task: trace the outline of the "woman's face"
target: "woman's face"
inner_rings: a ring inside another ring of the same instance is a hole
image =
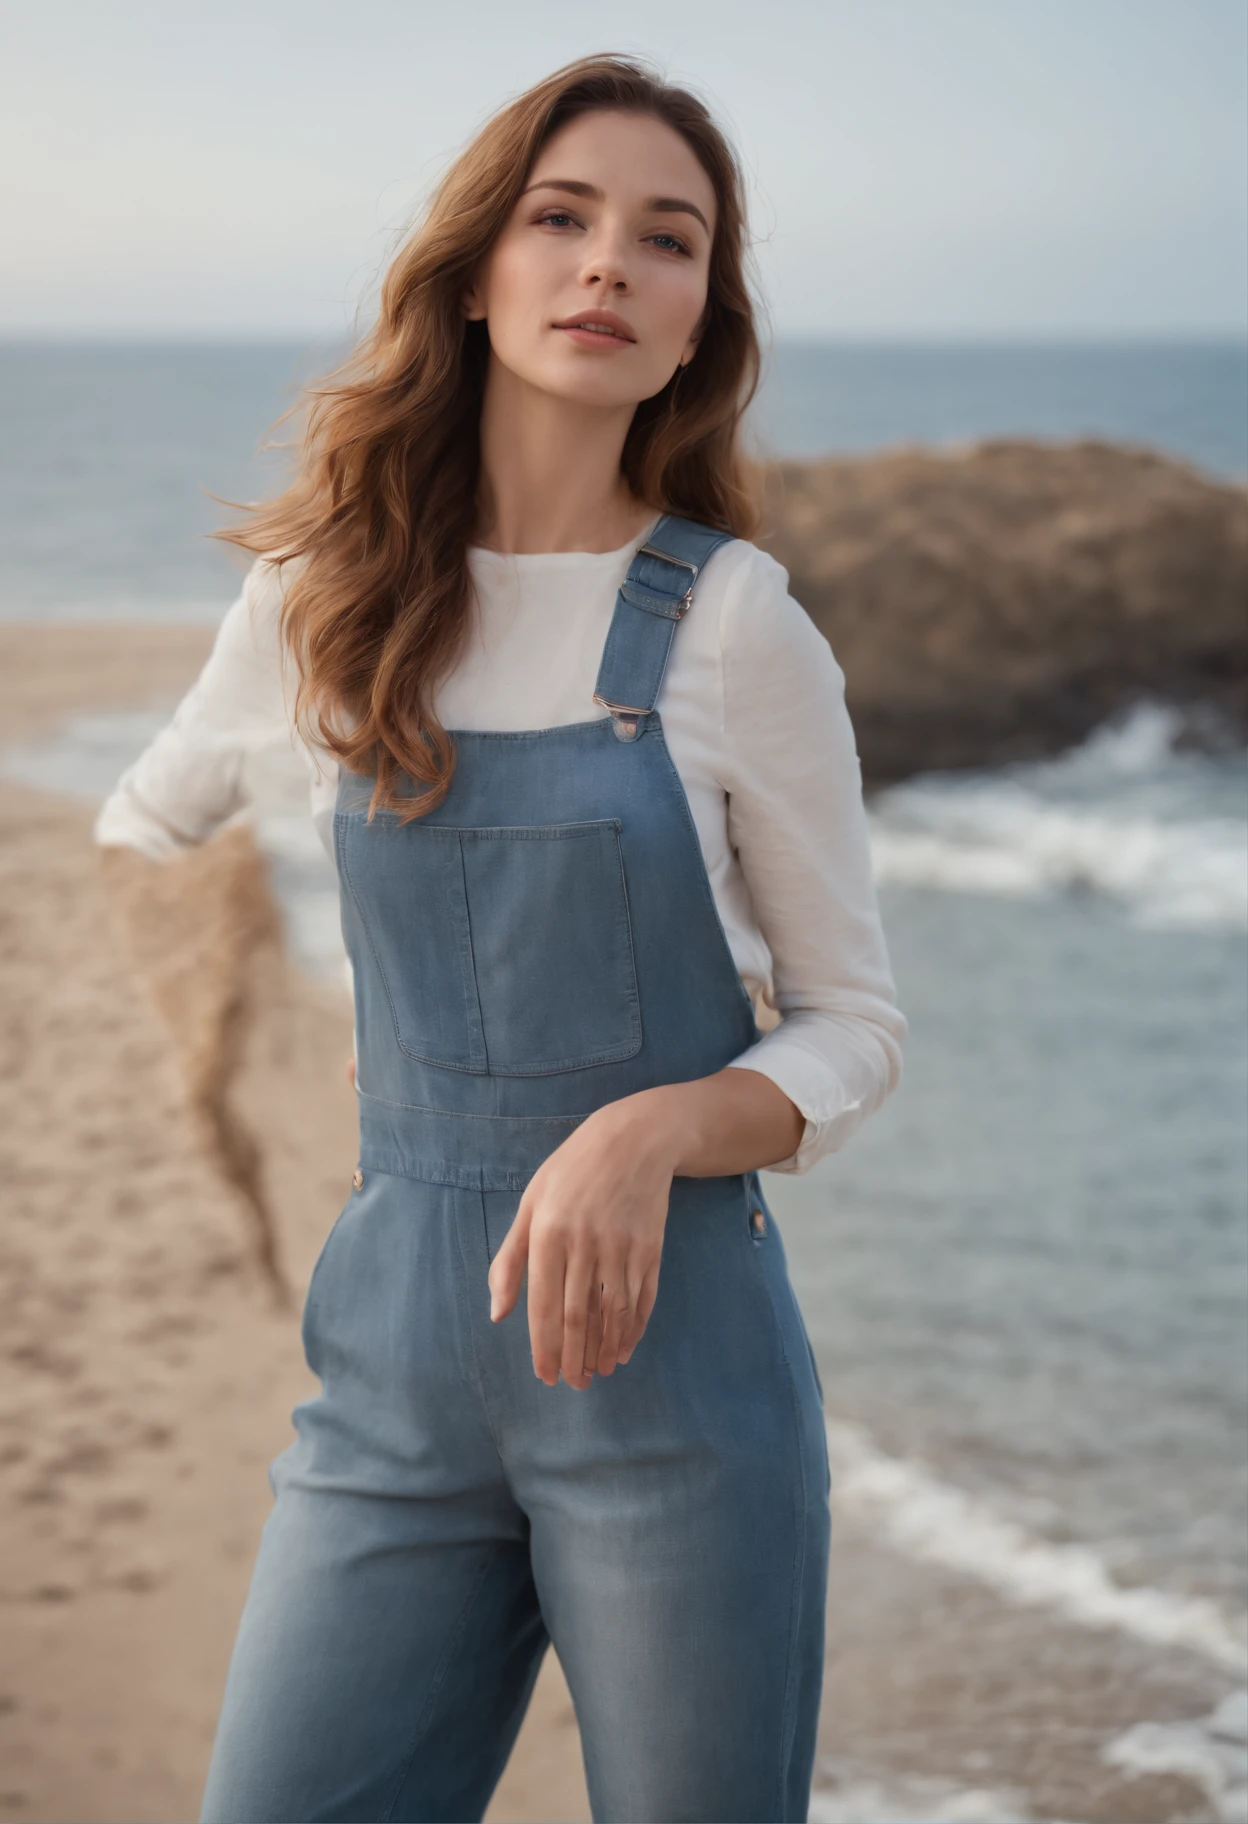
[[[632,405],[661,391],[681,362],[691,359],[706,298],[716,207],[714,188],[693,151],[678,133],[653,117],[608,110],[579,115],[553,135],[536,159],[518,204],[465,299],[468,316],[486,319],[493,357],[523,381],[561,399],[604,406]],[[596,312],[608,315],[606,326],[577,329]]]

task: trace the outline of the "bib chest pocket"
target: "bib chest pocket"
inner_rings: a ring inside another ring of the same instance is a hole
[[[483,1074],[520,1076],[548,1074],[624,1060],[641,1050],[642,1031],[618,818],[550,825],[470,828],[408,822],[380,813],[370,825],[361,814],[339,812],[335,822],[339,867],[365,930],[390,1001],[397,1043],[405,1055],[425,1064]]]

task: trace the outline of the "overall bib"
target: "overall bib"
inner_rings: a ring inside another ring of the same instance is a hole
[[[373,780],[343,772],[334,824],[344,932],[355,979],[360,1147],[353,1191],[321,1252],[306,1299],[303,1344],[323,1391],[295,1409],[296,1439],[270,1469],[274,1493],[233,1655],[204,1802],[204,1820],[480,1820],[508,1758],[547,1646],[553,1641],[575,1702],[594,1820],[793,1820],[807,1817],[823,1666],[830,1485],[820,1383],[776,1224],[754,1173],[673,1180],[654,1311],[630,1361],[581,1392],[533,1373],[524,1296],[501,1323],[490,1322],[487,1272],[536,1167],[597,1107],[641,1089],[715,1073],[760,1036],[721,924],[690,811],[655,708],[669,651],[702,564],[729,535],[668,515],[634,557],[616,601],[594,697],[609,713],[572,725],[517,732],[454,731],[458,764],[443,804],[403,826],[392,812],[366,818]]]

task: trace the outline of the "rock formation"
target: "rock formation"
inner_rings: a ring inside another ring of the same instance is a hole
[[[1152,452],[1094,442],[1055,446],[1020,440],[987,442],[948,454],[907,448],[872,457],[773,462],[764,469],[765,525],[760,541],[789,570],[792,591],[824,632],[847,674],[847,694],[866,780],[879,784],[928,768],[982,765],[1049,754],[1083,739],[1093,726],[1146,696],[1192,707],[1191,730],[1248,734],[1248,489],[1216,482]]]

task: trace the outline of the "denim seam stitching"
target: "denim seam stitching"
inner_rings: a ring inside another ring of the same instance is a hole
[[[567,736],[581,731],[606,727],[610,721],[610,717],[596,717],[575,723],[563,723],[535,729],[507,730],[446,730],[458,742],[464,740],[526,740],[549,736]]]
[[[657,702],[670,655],[678,623],[676,620],[660,619],[656,621],[656,633],[650,637],[658,652],[657,667],[651,662],[646,668],[654,682],[648,682],[644,693],[649,698],[647,709],[652,710]]]
[[[423,1737],[432,1719],[435,1703],[445,1681],[453,1656],[465,1633],[469,1616],[484,1584],[488,1572],[500,1549],[498,1543],[492,1543],[489,1548],[476,1582],[469,1593],[449,1638],[421,1712],[417,1719],[394,1789],[383,1811],[383,1824],[389,1824]]]
[[[501,1466],[504,1466],[503,1450],[490,1411],[483,1378],[470,1305],[466,1311],[468,1333],[471,1340],[473,1371],[480,1399],[482,1411]],[[453,1227],[462,1270],[464,1289],[467,1297],[468,1273],[460,1225],[456,1222]],[[485,1243],[487,1261],[489,1257],[488,1224],[486,1214],[483,1189],[478,1189],[477,1194],[480,1202],[483,1238]]]
[[[414,1053],[405,1046],[399,1027],[397,1011],[386,972],[383,967],[371,926],[351,875],[346,852],[345,831],[347,816],[340,812],[335,814],[335,845],[341,873],[350,893],[374,959],[377,973],[382,984],[391,1013],[397,1047],[406,1056],[415,1061],[435,1067],[458,1071],[462,1074],[482,1075],[487,1074],[483,1065],[459,1064]]]
[[[617,917],[617,927],[622,925],[627,961],[626,997],[632,1009],[632,1024],[636,1033],[636,1046],[624,1056],[633,1056],[643,1048],[644,1037],[630,903],[621,836],[621,819],[612,819],[615,825],[614,836],[615,859],[620,883],[620,913]]]
[[[366,1148],[362,1161],[374,1175],[404,1179],[408,1182],[439,1185],[444,1187],[472,1192],[483,1190],[524,1191],[537,1168],[509,1169],[490,1174],[487,1183],[484,1168],[461,1167],[439,1162],[424,1167],[391,1160],[386,1155],[370,1155]],[[383,1163],[376,1163],[379,1156]]]
[[[580,840],[605,828],[621,829],[621,818],[614,816],[590,819],[575,819],[552,824],[486,825],[459,825],[421,820],[420,834],[433,837],[460,838],[467,836],[483,840],[553,841]],[[398,831],[406,827],[394,815],[383,813],[376,820],[380,827],[389,827]],[[355,813],[337,813],[346,823],[355,820]]]
[[[473,1019],[469,1020],[469,1055],[480,1057],[480,1068],[485,1075],[490,1074],[490,1062],[481,997],[480,983],[477,974],[468,889],[467,866],[464,850],[463,833],[461,829],[456,831],[456,850],[459,862],[459,879],[463,910],[462,937],[458,946],[466,1006],[470,987],[475,1015],[475,1031]]]
[[[583,1115],[561,1116],[522,1116],[495,1114],[483,1114],[470,1111],[450,1110],[429,1105],[401,1103],[385,1098],[361,1089],[359,1094],[362,1099],[400,1110],[435,1115],[440,1119],[449,1119],[473,1121],[504,1121],[534,1126],[543,1125],[561,1125],[567,1122],[579,1122],[584,1120],[592,1110]]]
[[[615,816],[605,818],[575,820],[561,824],[463,826],[442,824],[425,826],[432,833],[455,834],[461,838],[467,835],[479,840],[498,841],[559,841],[582,840],[588,835],[609,827],[619,832],[621,820]]]
[[[800,1516],[795,1531],[788,1651],[786,1661],[785,1688],[781,1735],[781,1763],[779,1771],[775,1818],[783,1819],[785,1794],[796,1721],[796,1655],[801,1583],[804,1572],[808,1526],[806,1463],[801,1427],[800,1401],[791,1359],[784,1340],[783,1327],[766,1271],[762,1269],[764,1288],[770,1305],[790,1388],[797,1454],[799,1484],[801,1497]]]

